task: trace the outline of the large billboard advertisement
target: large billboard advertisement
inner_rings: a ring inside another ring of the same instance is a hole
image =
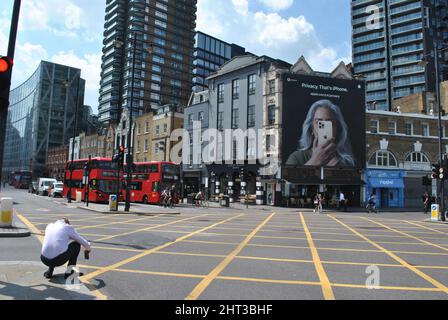
[[[283,78],[283,120],[282,161],[285,166],[301,166],[336,168],[365,168],[366,143],[365,124],[365,85],[363,81],[321,77],[305,75],[285,74]]]

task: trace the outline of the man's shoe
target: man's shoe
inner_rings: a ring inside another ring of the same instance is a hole
[[[51,279],[53,276],[53,271],[49,269],[50,270],[48,270],[44,273],[44,277],[47,279]]]
[[[69,273],[65,273],[64,275],[64,279],[67,280],[70,276],[74,274],[75,271],[73,270]],[[80,272],[78,273],[78,277],[80,277],[84,276],[84,273]]]

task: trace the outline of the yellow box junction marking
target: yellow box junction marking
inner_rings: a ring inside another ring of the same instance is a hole
[[[273,213],[262,222],[241,242],[236,249],[231,252],[226,258],[205,277],[190,293],[186,298],[186,300],[195,300],[199,298],[199,297],[204,291],[211,283],[231,262],[236,257],[255,235],[276,213]]]
[[[208,215],[210,214],[202,214],[204,215],[200,215],[187,218],[169,222],[151,226],[140,229],[134,230],[127,232],[119,234],[108,236],[95,240],[96,241],[103,241],[112,239],[117,237],[124,236],[132,234],[151,230],[166,226],[180,222],[186,221],[194,219],[203,217]]]
[[[362,218],[365,220],[369,221],[387,229],[403,235],[405,236],[421,242],[427,244],[427,245],[435,247],[448,252],[448,249],[439,245],[433,243],[420,238],[413,235],[411,235],[402,231],[397,230],[390,227],[379,222],[376,222],[367,218]]]
[[[311,234],[307,226],[306,222],[302,213],[300,213],[300,217],[307,239],[309,246],[310,251],[311,249],[312,258],[317,273],[320,280],[321,285],[323,294],[326,300],[336,300],[329,280],[322,263],[315,245]]]
[[[429,282],[437,288],[447,294],[448,294],[448,287],[426,274],[417,268],[411,265],[407,262],[395,254],[389,251],[380,245],[373,241],[368,238],[338,219],[332,216],[333,215],[328,215],[328,216],[342,225],[363,239],[379,249],[392,258],[427,281]]]
[[[107,272],[116,270],[122,266],[135,261],[158,251],[166,248],[174,244],[182,241],[190,237],[200,233],[208,230],[216,226],[238,218],[245,215],[243,213],[238,215],[234,216],[221,221],[181,237],[173,241],[145,251],[132,257],[123,260],[116,263],[100,269],[94,272],[84,276],[81,278],[85,281],[88,281],[98,276]]]

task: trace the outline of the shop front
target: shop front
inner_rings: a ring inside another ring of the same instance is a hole
[[[405,170],[386,170],[366,169],[366,189],[365,199],[368,200],[371,194],[375,194],[378,208],[404,208],[404,184]]]
[[[342,192],[347,200],[349,207],[359,207],[361,202],[361,170],[354,168],[321,168],[299,167],[286,167],[282,168],[283,185],[282,192],[283,199],[281,206],[310,208],[314,207],[314,199],[319,192],[324,198],[324,207],[330,209],[334,209],[338,208],[340,193]]]

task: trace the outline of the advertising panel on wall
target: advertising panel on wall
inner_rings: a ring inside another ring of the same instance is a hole
[[[283,78],[283,121],[282,162],[285,167],[311,167],[364,169],[365,165],[366,142],[365,123],[365,85],[363,81],[305,75],[285,74]]]

